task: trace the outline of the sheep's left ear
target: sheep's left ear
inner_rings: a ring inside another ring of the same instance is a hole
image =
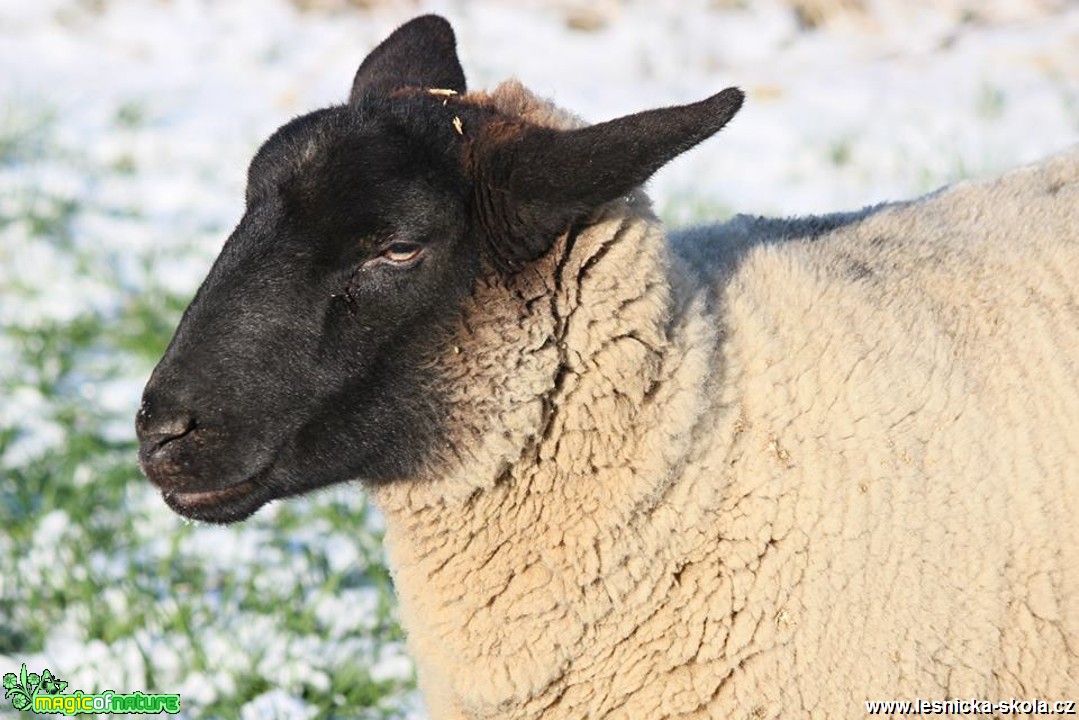
[[[364,94],[373,91],[388,93],[401,87],[439,88],[464,93],[466,89],[465,77],[456,53],[456,39],[450,23],[438,15],[423,15],[403,24],[374,49],[362,62],[354,78],[349,103],[355,105]]]
[[[738,88],[728,88],[698,103],[647,111],[576,130],[557,130],[496,121],[480,128],[472,149],[471,167],[475,196],[474,207],[475,221],[483,233],[495,264],[511,270],[546,253],[556,238],[604,204],[625,195],[643,183],[663,165],[721,129],[741,107],[745,95]]]

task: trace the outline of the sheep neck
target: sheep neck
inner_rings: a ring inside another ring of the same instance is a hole
[[[706,377],[716,377],[716,323],[696,289],[672,284],[672,262],[662,230],[641,196],[619,204],[589,228],[563,240],[533,273],[523,273],[516,286],[481,286],[452,353],[461,370],[452,386],[462,389],[453,420],[463,433],[429,476],[414,483],[377,488],[373,495],[387,518],[387,543],[413,652],[421,661],[421,682],[432,706],[472,708],[463,718],[496,713],[511,697],[516,706],[542,708],[576,660],[566,646],[535,653],[517,645],[537,637],[519,624],[552,627],[559,643],[600,631],[633,594],[668,591],[671,576],[647,578],[665,567],[642,552],[655,536],[669,536],[681,514],[678,483],[694,438],[718,422]],[[673,554],[691,558],[694,550],[667,543]],[[471,674],[481,668],[491,681],[476,685]]]

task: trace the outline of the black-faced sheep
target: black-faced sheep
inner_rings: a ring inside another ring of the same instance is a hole
[[[404,25],[367,57],[357,74],[349,102],[287,123],[265,143],[250,166],[246,212],[189,308],[147,387],[137,421],[142,467],[177,513],[214,522],[240,521],[270,500],[353,479],[362,479],[384,513],[402,615],[434,718],[702,718],[855,717],[874,699],[1074,699],[1079,686],[1079,151],[986,183],[963,183],[919,200],[843,215],[792,221],[747,219],[666,237],[638,186],[662,164],[724,126],[742,102],[733,88],[695,105],[653,110],[586,128],[512,82],[488,94],[467,92],[448,23],[428,15]]]

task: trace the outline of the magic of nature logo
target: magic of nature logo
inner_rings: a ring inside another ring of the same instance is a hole
[[[69,683],[52,674],[48,668],[39,673],[28,671],[24,662],[19,673],[10,672],[3,675],[4,698],[9,699],[16,710],[43,713],[71,715],[86,713],[132,713],[143,714],[178,713],[180,709],[180,694],[155,694],[139,692],[119,693],[109,690],[98,693],[88,693],[78,690],[66,694]]]

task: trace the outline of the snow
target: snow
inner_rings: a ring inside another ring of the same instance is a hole
[[[25,462],[41,453],[43,448],[62,442],[64,438],[63,429],[46,415],[47,404],[45,399],[37,389],[29,386],[22,386],[15,389],[5,397],[0,409],[0,428],[18,427],[20,431],[3,456],[3,463],[13,465]]]
[[[303,700],[280,689],[273,689],[262,694],[245,704],[241,712],[241,720],[300,720],[304,718],[312,718],[317,714],[317,710],[308,706]]]

